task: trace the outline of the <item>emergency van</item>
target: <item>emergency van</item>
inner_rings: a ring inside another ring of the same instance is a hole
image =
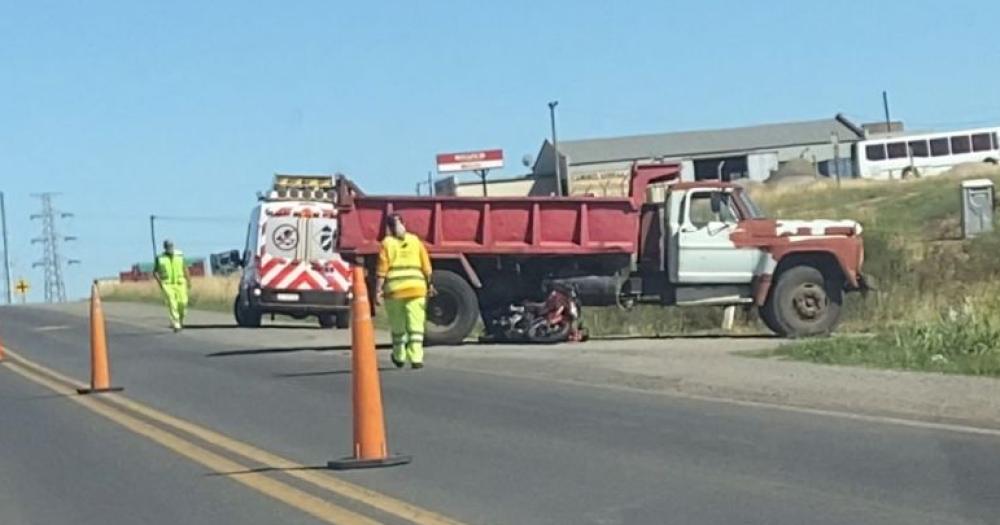
[[[333,176],[276,174],[272,190],[258,194],[258,203],[251,212],[241,264],[242,272],[238,293],[234,303],[234,315],[240,327],[259,327],[265,315],[283,314],[299,319],[315,316],[322,327],[348,328],[350,321],[350,267],[336,251],[338,231],[338,223],[333,194]]]

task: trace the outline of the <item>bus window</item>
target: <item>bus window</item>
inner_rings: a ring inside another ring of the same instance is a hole
[[[910,141],[909,146],[913,157],[928,157],[929,153],[928,142],[925,140],[918,140],[914,141]]]
[[[987,151],[993,149],[991,136],[987,133],[979,133],[971,136],[972,146],[973,151],[979,152],[980,151]]]
[[[930,142],[930,147],[931,155],[936,157],[939,156],[946,156],[950,154],[948,139],[947,138],[931,139]]]
[[[996,132],[992,133],[992,141],[994,149],[1000,149],[1000,142],[998,142],[998,135]]]
[[[969,136],[963,135],[951,137],[951,146],[952,154],[958,154],[969,153],[971,150],[971,146]]]
[[[895,142],[887,144],[887,150],[888,158],[893,159],[904,158],[908,158],[907,150],[907,146],[905,142]]]
[[[884,160],[886,157],[885,144],[874,144],[866,146],[866,157],[868,161]]]

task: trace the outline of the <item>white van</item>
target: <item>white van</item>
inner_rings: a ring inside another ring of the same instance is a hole
[[[907,135],[866,140],[856,143],[854,153],[858,177],[870,179],[900,179],[938,174],[960,164],[985,162],[996,165],[1000,159],[1000,142],[998,138],[999,128],[981,128],[947,132]]]
[[[337,213],[332,194],[333,178],[328,176],[275,175],[274,188],[265,195],[261,195],[250,216],[245,247],[241,261],[243,269],[238,294],[234,303],[234,314],[238,325],[244,327],[259,327],[264,314],[284,314],[300,319],[314,315],[322,327],[348,328],[350,321],[350,267],[335,250],[338,231]]]

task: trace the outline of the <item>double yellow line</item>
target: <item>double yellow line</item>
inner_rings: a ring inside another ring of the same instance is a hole
[[[8,369],[33,382],[54,391],[133,432],[218,473],[226,474],[236,481],[258,492],[288,505],[327,523],[342,525],[380,525],[378,521],[354,511],[335,504],[269,476],[265,471],[279,472],[341,497],[418,525],[464,525],[447,517],[412,504],[309,468],[303,465],[154,409],[117,394],[106,394],[99,397],[77,395],[76,388],[88,386],[73,379],[25,358],[5,347],[7,359],[2,362]],[[187,438],[183,434],[196,438],[250,462],[266,465],[266,469],[253,469],[210,450]]]

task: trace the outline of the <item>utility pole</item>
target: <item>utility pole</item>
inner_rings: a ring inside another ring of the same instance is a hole
[[[557,139],[555,113],[555,109],[558,104],[558,101],[550,101],[548,105],[550,112],[552,143],[554,153],[555,169],[555,174],[557,186],[557,196],[563,196],[562,181],[561,165]]]
[[[152,247],[153,259],[155,261],[158,255],[158,250],[156,242],[155,225],[155,215],[150,215],[150,230]]]
[[[4,255],[4,277],[6,301],[8,305],[12,304],[12,295],[11,284],[9,247],[5,205],[5,196],[3,192],[0,192],[0,228],[2,228],[2,236]]]
[[[52,206],[52,198],[56,193],[47,192],[31,196],[41,199],[42,209],[41,213],[30,215],[31,220],[40,219],[42,222],[42,236],[31,240],[32,244],[41,243],[43,247],[43,259],[32,264],[33,267],[43,267],[45,279],[44,290],[45,301],[49,303],[66,301],[65,285],[62,272],[64,261],[60,254],[59,243],[77,240],[72,236],[60,236],[56,227],[57,214],[60,219],[72,217],[72,213],[59,212]],[[74,259],[66,259],[65,264],[70,265],[80,263]]]
[[[888,137],[891,133],[891,124],[889,108],[888,100],[887,95],[887,91],[883,90],[882,94],[883,102],[885,117],[886,128],[885,132]]]

